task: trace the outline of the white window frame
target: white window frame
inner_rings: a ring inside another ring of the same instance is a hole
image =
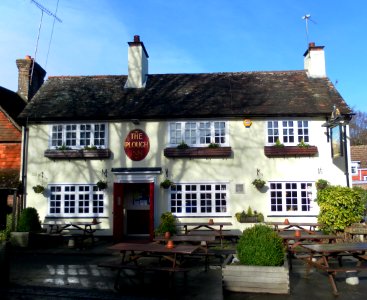
[[[108,148],[108,123],[74,123],[52,124],[49,125],[49,149],[56,149],[60,147],[65,146],[71,149],[83,149],[87,147],[96,147],[99,149],[104,149]],[[84,139],[83,134],[87,133],[91,134],[90,135],[89,140],[89,144],[84,145]],[[104,144],[100,145],[95,145],[95,139],[104,139]],[[104,126],[104,138],[100,138],[100,126]],[[82,128],[90,125],[90,130],[83,130]],[[69,141],[73,141],[72,145]],[[54,140],[56,143],[55,145]]]
[[[356,176],[354,175],[358,175],[358,170],[360,167],[360,161],[352,161],[351,164],[351,175]]]
[[[316,198],[316,194],[315,183],[311,181],[269,181],[269,211],[271,215],[312,215],[317,213],[318,207],[314,200]],[[303,189],[303,185],[306,187]],[[302,209],[306,208],[306,210]]]
[[[218,120],[214,121],[206,120],[195,121],[191,120],[185,121],[173,121],[168,123],[168,143],[170,147],[175,147],[184,142],[188,145],[192,147],[207,147],[211,143],[215,143],[221,146],[229,146],[229,122],[224,120]],[[204,132],[202,131],[207,131],[209,130],[210,134],[209,139],[206,138],[206,141],[201,140],[206,137],[201,134]],[[221,133],[220,127],[218,131],[217,124],[224,124],[224,134]],[[209,129],[205,125],[209,124],[210,124]]]
[[[279,137],[280,143],[290,146],[294,146],[299,144],[303,139],[303,143],[310,144],[311,139],[310,126],[311,125],[309,120],[301,119],[274,119],[266,121],[266,145],[274,145]],[[270,123],[273,127],[268,127]],[[289,140],[293,137],[292,141]]]
[[[107,210],[106,203],[108,203],[107,195],[104,191],[100,191],[95,184],[69,184],[64,183],[60,184],[49,184],[48,187],[49,193],[47,201],[47,217],[98,217],[107,216]],[[65,212],[68,208],[75,208],[73,211]],[[52,211],[57,207],[61,211]],[[88,211],[83,211],[88,207]],[[81,212],[78,210],[80,209],[84,210]],[[73,204],[69,202],[76,202]]]
[[[169,199],[169,209],[175,216],[182,217],[194,217],[198,216],[202,217],[209,216],[226,216],[230,213],[229,188],[228,182],[202,182],[196,183],[177,183],[172,187],[170,188]],[[197,211],[188,211],[193,207],[189,205],[196,201],[196,205],[194,207]],[[196,186],[196,190],[192,188]]]

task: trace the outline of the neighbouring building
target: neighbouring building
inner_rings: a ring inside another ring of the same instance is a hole
[[[21,183],[22,179],[20,178],[21,170],[22,144],[22,128],[18,121],[17,117],[25,107],[28,102],[42,84],[45,72],[38,64],[34,63],[34,74],[32,84],[30,80],[33,61],[28,55],[26,58],[17,60],[17,66],[19,71],[18,84],[18,92],[16,93],[0,86],[0,230],[5,226],[5,220],[8,207],[13,205],[13,201],[21,189]]]
[[[353,186],[358,186],[367,189],[367,145],[360,145],[356,146],[351,146],[351,168],[352,180]]]
[[[266,220],[314,221],[318,213],[318,207],[314,200],[316,196],[315,181],[325,179],[333,184],[348,185],[351,179],[349,172],[350,159],[347,122],[350,118],[351,110],[326,76],[324,48],[311,43],[304,55],[305,70],[286,71],[185,74],[148,74],[148,52],[138,36],[128,43],[128,74],[119,76],[50,76],[20,116],[27,129],[26,185],[28,206],[36,207],[43,222],[54,220],[91,220],[96,217],[101,223],[99,233],[120,240],[129,235],[152,235],[163,212],[170,211],[180,220],[213,220],[231,221],[235,229],[246,225],[237,222],[234,214],[250,208],[264,214]],[[258,178],[265,180],[267,184],[259,190],[251,184]],[[46,188],[44,193],[37,194],[31,188],[39,184]],[[174,184],[165,190],[159,185],[167,178]],[[97,181],[107,181],[107,189],[97,187]]]

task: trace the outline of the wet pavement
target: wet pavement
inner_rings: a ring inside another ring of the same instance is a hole
[[[193,267],[189,274],[185,284],[183,274],[176,274],[173,288],[169,288],[167,274],[145,274],[143,283],[130,276],[125,276],[121,283],[122,289],[118,292],[114,290],[115,271],[98,267],[99,263],[119,260],[119,255],[106,249],[112,244],[101,240],[91,249],[78,250],[65,247],[13,251],[10,260],[10,288],[0,289],[0,299],[131,299],[185,299],[238,300],[242,299],[265,300],[295,299],[299,300],[322,299],[346,299],[350,300],[367,299],[367,272],[359,272],[359,284],[354,286],[346,284],[344,273],[337,274],[336,283],[340,293],[337,298],[333,295],[326,275],[317,271],[313,271],[308,278],[304,278],[305,270],[304,263],[300,260],[293,260],[293,269],[290,274],[290,281],[291,293],[287,295],[278,295],[224,292],[222,288],[220,262],[218,258],[211,258],[209,271],[205,272],[203,261],[198,259],[191,262]]]

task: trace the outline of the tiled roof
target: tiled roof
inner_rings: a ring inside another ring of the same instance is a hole
[[[17,117],[24,108],[26,106],[26,102],[16,93],[0,86],[0,109],[4,111],[8,116],[12,118],[12,120],[16,122],[17,121]]]
[[[123,89],[128,76],[102,76],[50,77],[37,93],[21,115],[22,120],[27,118],[31,121],[85,120],[99,120],[146,119],[193,118],[260,116],[303,116],[330,115],[335,104],[342,113],[350,113],[350,110],[331,82],[326,78],[308,78],[305,71],[285,71],[283,72],[249,72],[227,73],[193,74],[170,74],[148,75],[147,86],[142,89]]]
[[[361,168],[367,168],[367,145],[360,145],[358,146],[351,146],[351,160],[354,161],[360,161],[361,165]]]

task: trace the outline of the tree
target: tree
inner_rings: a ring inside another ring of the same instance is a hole
[[[350,141],[352,146],[359,145],[367,145],[367,113],[360,111],[356,110],[355,114],[350,122]]]

